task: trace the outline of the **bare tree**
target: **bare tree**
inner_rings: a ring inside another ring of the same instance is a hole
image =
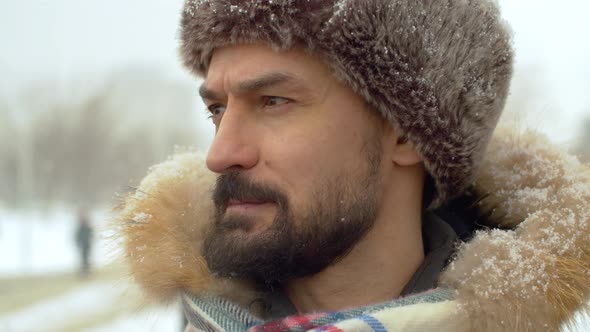
[[[53,92],[54,85],[46,84],[35,87],[25,95],[18,111],[27,111],[20,126],[9,127],[9,121],[1,121],[9,113],[0,111],[0,148],[2,180],[16,179],[14,184],[22,192],[15,198],[14,191],[3,189],[0,193],[0,199],[12,204],[20,204],[25,200],[31,200],[36,204],[50,206],[58,202],[67,202],[73,205],[106,204],[115,193],[134,183],[144,175],[149,166],[162,160],[172,153],[175,145],[198,145],[199,136],[196,125],[195,94],[192,86],[169,79],[152,70],[136,69],[116,73],[102,84],[83,95],[65,99]]]
[[[582,161],[586,162],[590,162],[590,116],[583,120],[579,136],[576,145],[574,152]]]
[[[17,149],[18,141],[15,140],[17,133],[14,120],[12,116],[10,107],[4,102],[0,100],[0,183],[3,183],[0,187],[0,202],[4,201],[4,204],[13,206],[16,204],[17,200],[15,193],[17,186],[17,181],[16,177],[17,169]]]

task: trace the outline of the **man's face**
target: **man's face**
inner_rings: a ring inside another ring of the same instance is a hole
[[[299,49],[277,52],[261,45],[223,47],[214,52],[205,82],[200,91],[216,127],[216,135],[207,158],[208,168],[219,175],[213,197],[217,211],[213,229],[205,241],[204,254],[210,268],[219,275],[249,278],[268,283],[278,282],[314,274],[322,270],[347,253],[371,227],[377,215],[383,190],[380,179],[382,168],[382,119],[373,111],[369,110],[361,98],[333,77],[330,68],[314,56]]]

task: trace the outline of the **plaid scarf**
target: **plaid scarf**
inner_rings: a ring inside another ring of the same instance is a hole
[[[264,332],[268,331],[287,332],[320,331],[334,332],[357,331],[372,331],[376,332],[387,331],[384,323],[387,322],[390,326],[392,322],[388,321],[388,311],[399,307],[422,303],[437,303],[453,299],[452,290],[437,288],[426,292],[379,304],[343,310],[343,311],[290,316],[283,319],[265,322],[254,316],[246,310],[224,299],[216,297],[196,297],[186,294],[182,296],[184,312],[191,325],[200,330],[208,332],[226,331],[247,332]]]

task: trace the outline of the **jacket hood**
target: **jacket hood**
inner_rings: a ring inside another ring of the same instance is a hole
[[[490,227],[476,232],[470,241],[458,246],[455,257],[441,277],[440,286],[453,289],[456,299],[449,317],[466,321],[471,330],[484,331],[513,330],[558,330],[562,324],[570,322],[577,311],[587,309],[585,302],[590,295],[590,169],[534,132],[515,133],[509,130],[498,129],[491,141],[482,168],[472,188],[477,197],[474,208]],[[208,269],[200,253],[202,242],[211,224],[213,207],[210,196],[216,177],[206,169],[203,156],[193,153],[180,153],[151,169],[135,192],[126,197],[116,211],[115,223],[134,279],[150,297],[162,301],[173,300],[182,290],[197,295],[220,295],[240,304],[248,304],[255,296],[254,288],[248,283],[216,278]]]

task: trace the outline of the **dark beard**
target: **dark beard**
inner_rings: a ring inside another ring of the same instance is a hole
[[[372,155],[364,175],[343,179],[338,177],[319,185],[309,201],[309,207],[301,219],[294,215],[286,195],[278,189],[268,185],[250,182],[242,173],[230,173],[221,175],[218,179],[213,197],[216,208],[214,227],[205,240],[203,253],[209,267],[217,275],[223,277],[250,279],[264,285],[271,285],[302,277],[314,275],[344,257],[364,236],[373,225],[376,218],[376,192],[377,172],[380,159]],[[226,216],[225,212],[229,199],[274,202],[277,207],[277,213],[270,227],[256,234],[246,234],[255,221],[245,216]]]

